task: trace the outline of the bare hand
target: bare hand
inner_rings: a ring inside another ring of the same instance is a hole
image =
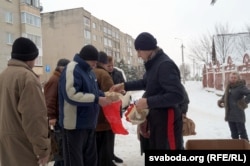
[[[145,98],[141,98],[135,102],[135,105],[137,110],[146,109],[148,108],[147,99]]]
[[[111,91],[122,93],[124,90],[124,83],[119,83],[121,84],[116,84],[111,87],[110,90]]]
[[[38,162],[39,166],[46,166],[47,162],[48,164],[49,158],[50,155],[48,155],[42,158],[39,158]]]
[[[49,126],[52,126],[50,125],[55,126],[57,120],[55,119],[50,119],[49,122]]]
[[[99,97],[99,105],[104,106],[112,103],[112,100],[110,98],[106,97]]]

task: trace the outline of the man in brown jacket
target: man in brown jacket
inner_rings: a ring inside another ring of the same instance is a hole
[[[115,165],[112,160],[113,160],[113,150],[112,152],[114,139],[114,134],[108,121],[105,117],[105,116],[102,109],[100,109],[97,126],[96,129],[96,138],[98,158],[98,166],[115,166]],[[108,91],[114,84],[112,78],[106,69],[106,67],[108,63],[108,58],[106,53],[101,51],[99,53],[99,58],[97,63],[97,67],[93,70],[96,75],[97,80],[98,84],[100,90],[104,92]]]
[[[59,111],[58,90],[58,85],[61,73],[65,67],[70,61],[71,60],[65,59],[64,58],[58,60],[56,68],[52,75],[47,82],[44,87],[44,93],[46,101],[49,123],[51,130],[51,149],[53,157],[52,161],[53,160],[55,161],[54,166],[64,166],[63,158],[62,141],[62,131],[60,126],[59,125]]]
[[[41,85],[37,76],[32,70],[35,64],[35,60],[39,53],[35,44],[31,40],[21,37],[16,39],[12,47],[11,59],[9,60],[7,68],[0,74],[0,166],[30,166],[45,165],[48,161],[50,150],[50,140],[48,137],[48,127],[47,112],[44,95],[43,94]]]

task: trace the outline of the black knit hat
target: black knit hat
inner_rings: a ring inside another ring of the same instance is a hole
[[[16,59],[23,61],[29,61],[33,60],[37,57],[39,53],[38,49],[34,43],[29,39],[28,38],[20,37],[15,40],[12,46],[11,58]]]
[[[85,60],[98,61],[98,50],[92,45],[85,45],[81,50],[79,54],[80,57]]]
[[[108,57],[106,53],[102,51],[99,52],[99,57],[98,62],[105,64],[109,63],[108,62]]]
[[[59,59],[57,63],[57,66],[60,66],[65,67],[70,61],[71,60],[65,59]]]
[[[139,34],[135,40],[134,45],[136,50],[153,50],[157,48],[157,41],[152,34],[151,34],[147,32],[142,32],[144,33]]]

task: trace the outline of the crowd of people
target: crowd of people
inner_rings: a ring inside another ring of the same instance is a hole
[[[22,37],[15,40],[12,47],[11,58],[6,69],[0,75],[0,165],[5,166],[10,165],[27,166],[44,165],[50,161],[55,161],[53,166],[115,166],[117,162],[122,164],[123,160],[114,154],[115,135],[102,110],[103,107],[112,103],[111,99],[104,95],[108,91],[124,94],[128,91],[145,90],[144,95],[135,102],[136,110],[149,109],[146,122],[140,125],[142,148],[152,150],[183,150],[182,117],[187,113],[189,100],[181,81],[180,71],[174,62],[157,44],[156,38],[148,32],[142,32],[136,38],[134,44],[138,57],[143,60],[146,72],[140,80],[126,81],[121,72],[114,68],[114,58],[99,50],[94,45],[85,45],[71,60],[62,58],[58,60],[57,65],[52,75],[44,87],[44,94],[38,78],[32,69],[39,52],[35,44],[29,39]],[[226,107],[226,120],[228,120],[233,139],[248,139],[244,124],[245,120],[243,111],[239,116],[239,109],[234,103],[241,99],[242,105],[246,107],[250,100],[250,92],[235,74],[231,74],[231,83],[226,90],[225,94],[217,104],[221,107]],[[119,113],[122,119],[122,107]]]

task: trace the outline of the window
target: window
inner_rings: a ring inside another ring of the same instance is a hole
[[[31,0],[23,0],[23,2],[28,4],[31,5]]]
[[[93,27],[91,28],[96,29],[96,25],[93,21],[92,26]]]
[[[85,39],[91,39],[91,35],[90,31],[85,29],[84,31],[84,35]]]
[[[104,45],[107,46],[108,46],[108,39],[106,38],[104,38]]]
[[[114,31],[112,31],[112,37],[116,38],[115,37],[116,32]]]
[[[42,66],[43,65],[42,60],[42,56],[38,56],[35,61],[35,66]]]
[[[90,27],[90,19],[88,17],[84,17],[84,25]]]
[[[128,37],[127,39],[127,45],[131,47],[132,46],[132,42]]]
[[[41,27],[41,18],[37,16],[24,12],[22,12],[21,15],[21,23],[24,23],[39,27]]]
[[[111,55],[112,57],[112,50],[107,49],[109,50],[107,50],[107,55]]]
[[[32,5],[38,8],[40,7],[39,0],[32,0]]]
[[[27,34],[27,38],[31,39],[36,45],[36,46],[41,48],[41,37],[36,35],[31,34]]]
[[[117,31],[116,35],[116,38],[119,39],[119,33]]]
[[[25,3],[34,7],[39,8],[39,0],[23,0],[20,2]]]
[[[108,28],[108,35],[112,35],[112,33],[111,29]]]
[[[104,27],[103,28],[104,33],[108,34],[107,33],[107,29],[108,28]]]
[[[13,21],[13,14],[10,12],[6,12],[5,15],[5,20],[7,23],[11,23],[12,25]]]
[[[6,39],[5,39],[7,44],[8,44],[12,45],[14,41],[14,35],[11,33],[7,32],[6,35]]]
[[[132,56],[132,51],[131,47],[127,47],[127,54],[130,56]]]
[[[108,41],[108,46],[112,47],[112,42],[109,38]]]
[[[104,45],[107,46],[112,47],[112,41],[110,39],[106,38],[104,38]]]

